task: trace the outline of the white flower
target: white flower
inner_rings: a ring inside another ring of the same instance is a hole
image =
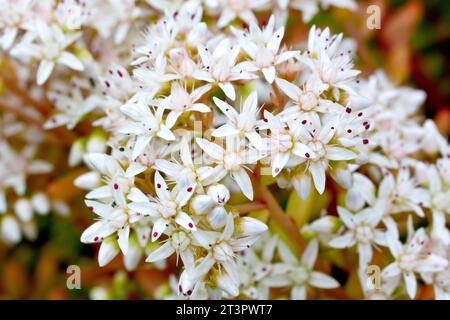
[[[333,88],[339,88],[351,94],[355,93],[350,84],[354,81],[356,76],[361,72],[353,68],[352,58],[348,52],[342,51],[342,34],[337,35],[331,35],[328,27],[324,30],[316,29],[314,25],[310,30],[308,41],[308,49],[306,54],[296,57],[308,66],[314,74],[318,76],[323,83]]]
[[[258,78],[252,72],[256,71],[254,66],[249,62],[243,62],[236,64],[240,49],[238,45],[231,44],[229,39],[223,39],[216,47],[211,55],[209,48],[202,45],[199,45],[197,49],[204,69],[194,72],[193,77],[196,79],[205,81],[211,83],[216,83],[230,100],[235,100],[236,96],[235,90],[232,81],[241,80],[248,80]]]
[[[316,157],[315,153],[309,147],[305,145],[301,139],[301,126],[293,122],[288,122],[287,125],[281,121],[279,117],[273,116],[269,111],[264,111],[264,116],[263,120],[259,122],[259,130],[270,129],[270,150],[272,174],[274,177],[278,175],[284,167],[288,164],[289,160],[296,157],[297,158],[296,162],[301,163],[303,158],[312,158]]]
[[[280,27],[276,30],[274,30],[275,24],[275,19],[272,15],[267,25],[262,31],[255,22],[250,22],[249,32],[242,32],[240,36],[240,44],[244,51],[249,55],[257,69],[261,70],[267,82],[272,83],[276,76],[276,66],[298,55],[300,51],[291,51],[279,52],[280,46],[284,33],[284,27]]]
[[[37,73],[37,84],[41,85],[46,82],[55,66],[56,62],[62,64],[74,70],[81,71],[84,69],[83,65],[79,59],[74,55],[66,50],[67,47],[80,37],[80,33],[66,34],[56,25],[48,25],[43,21],[37,18],[35,26],[35,35],[33,34],[34,38],[38,38],[39,42],[27,40],[23,40],[12,50],[12,54],[23,55],[38,59],[40,62]]]
[[[313,267],[317,258],[318,252],[318,244],[317,240],[311,240],[308,244],[303,253],[300,261],[295,257],[287,246],[281,241],[278,242],[278,252],[281,258],[282,262],[273,265],[272,275],[267,277],[264,281],[265,284],[270,287],[279,287],[292,286],[290,298],[294,300],[305,300],[307,297],[307,287],[312,286],[318,288],[329,289],[339,287],[339,283],[333,278],[321,272],[314,271]]]
[[[239,277],[238,268],[235,257],[235,253],[249,248],[258,238],[258,234],[268,229],[263,227],[261,232],[247,236],[236,238],[235,233],[234,219],[232,215],[228,213],[227,221],[222,233],[216,232],[209,232],[198,230],[193,235],[196,240],[202,247],[208,251],[207,255],[199,263],[192,272],[189,272],[191,280],[189,286],[182,286],[182,291],[185,292],[193,285],[208,274],[217,263],[219,270],[215,280],[222,284],[222,289],[230,295],[235,296],[239,293],[238,287],[239,285]],[[258,225],[263,223],[255,221]]]
[[[127,194],[134,185],[134,176],[144,171],[146,168],[135,163],[131,163],[125,171],[118,161],[114,157],[99,153],[92,153],[85,156],[85,160],[86,164],[96,171],[101,174],[102,182],[106,183],[98,187],[95,183],[96,179],[94,177],[94,189],[87,194],[85,198],[92,199],[112,200],[118,193]]]
[[[228,174],[232,177],[246,197],[251,200],[253,199],[253,189],[251,181],[245,169],[247,164],[254,164],[261,157],[258,151],[242,147],[240,141],[237,141],[233,138],[227,140],[226,147],[225,149],[214,143],[202,138],[197,138],[196,141],[200,147],[208,156],[212,158],[212,162],[216,164],[210,172],[209,176],[212,182],[217,182],[224,178]]]
[[[44,125],[44,129],[50,129],[64,125],[69,129],[73,129],[81,119],[98,105],[99,99],[94,95],[84,98],[79,88],[72,88],[70,94],[70,95],[58,91],[50,92],[48,93],[48,97],[53,103],[58,111],[58,112],[49,119],[47,121]]]
[[[220,29],[226,26],[236,18],[239,18],[248,24],[256,22],[256,18],[252,10],[262,10],[268,7],[269,0],[213,0],[209,1],[209,5],[213,7],[219,7],[219,12],[221,12],[217,25]]]
[[[164,109],[159,107],[154,114],[150,108],[141,101],[137,101],[130,101],[119,109],[129,118],[127,122],[123,123],[119,129],[120,133],[135,137],[134,145],[131,159],[133,160],[143,153],[144,150],[155,136],[165,140],[170,141],[175,140],[175,135],[171,132],[169,124],[165,124],[163,117]]]
[[[319,113],[341,112],[344,108],[338,104],[334,103],[327,99],[322,98],[321,95],[326,89],[324,85],[317,81],[318,80],[315,76],[311,76],[300,88],[296,85],[288,81],[279,78],[275,79],[276,83],[281,90],[291,99],[293,104],[288,104],[283,112],[279,116],[284,120],[295,120],[300,119],[309,121],[318,122]]]
[[[398,239],[397,229],[389,229],[386,235],[386,240],[392,255],[396,260],[383,269],[382,275],[387,278],[402,276],[406,286],[406,290],[410,298],[413,299],[416,293],[417,283],[415,272],[438,272],[444,270],[448,264],[447,260],[435,254],[429,254],[424,250],[426,243],[428,240],[424,229],[420,227],[413,235],[409,234],[409,239],[406,244],[402,244]]]
[[[165,181],[157,170],[155,174],[154,183],[157,198],[153,199],[146,196],[138,189],[133,189],[133,194],[129,197],[132,202],[128,206],[131,210],[154,217],[154,222],[152,230],[152,241],[156,240],[172,225],[178,225],[189,231],[195,231],[196,227],[194,222],[190,216],[185,212],[183,208],[194,193],[195,183],[186,181],[179,183],[170,191]]]
[[[168,127],[172,127],[176,122],[179,116],[185,112],[195,111],[203,113],[211,112],[210,107],[202,103],[197,102],[203,95],[211,89],[211,85],[205,85],[198,88],[189,93],[180,84],[176,82],[172,82],[171,90],[171,94],[161,102],[159,108],[171,110],[167,116],[166,121]]]
[[[340,219],[345,225],[347,229],[342,235],[336,237],[329,242],[328,245],[335,248],[346,248],[354,246],[356,243],[359,256],[359,262],[360,266],[364,266],[370,263],[372,256],[372,245],[378,244],[379,245],[386,246],[385,236],[384,232],[376,228],[383,216],[384,212],[382,206],[376,206],[367,208],[355,214],[353,214],[341,206],[337,208]]]
[[[255,148],[261,150],[263,147],[263,141],[258,132],[255,130],[257,122],[257,117],[259,113],[257,98],[257,92],[253,91],[246,99],[239,114],[235,108],[231,106],[227,103],[215,97],[213,99],[218,108],[227,116],[228,122],[213,131],[212,135],[216,137],[224,137],[233,135],[237,135],[240,137],[246,137]]]

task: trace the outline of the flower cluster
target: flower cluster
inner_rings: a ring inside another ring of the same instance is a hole
[[[351,9],[356,7],[355,1],[190,0],[186,1],[5,1],[13,17],[2,14],[0,43],[6,56],[25,68],[25,83],[36,82],[36,95],[54,106],[42,127],[49,130],[65,128],[79,134],[70,145],[69,167],[84,165],[91,169],[74,180],[76,186],[87,191],[85,204],[97,220],[81,234],[82,243],[99,243],[98,262],[103,267],[121,253],[127,270],[137,269],[142,260],[163,268],[167,263],[176,265],[176,277],[171,277],[172,293],[163,297],[195,299],[244,297],[263,299],[273,298],[277,288],[288,288],[289,299],[304,299],[317,295],[317,289],[333,289],[341,286],[321,259],[321,252],[344,250],[358,254],[358,273],[365,296],[391,298],[404,294],[413,299],[417,293],[417,277],[434,287],[436,298],[449,298],[449,230],[446,223],[450,206],[450,148],[432,121],[417,116],[425,97],[424,92],[392,84],[381,70],[364,80],[353,64],[355,44],[341,35],[311,26],[306,43],[288,43],[285,38],[285,26],[290,10],[300,10],[306,23],[320,8],[335,5]],[[32,159],[34,148],[26,144],[19,156],[5,141],[0,143],[0,213],[7,211],[7,203],[12,202],[18,219],[6,215],[1,221],[1,235],[10,242],[18,242],[19,224],[29,222],[33,211],[47,213],[51,204],[42,193],[25,198],[25,176],[50,170],[48,164]],[[269,190],[289,190],[299,202],[338,191],[343,196],[334,207],[306,224],[294,235],[282,226],[300,227],[287,218]],[[381,288],[371,288],[365,269],[376,262],[384,265]],[[381,261],[375,256],[381,251],[390,252],[390,261]],[[270,13],[266,22],[257,17],[261,12]],[[6,192],[11,188],[16,194],[13,201]],[[406,228],[408,235],[405,244],[400,239]]]

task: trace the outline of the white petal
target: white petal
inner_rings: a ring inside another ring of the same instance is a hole
[[[165,219],[161,218],[155,221],[152,230],[152,240],[153,242],[159,238],[164,232],[168,226],[169,225],[167,221]]]
[[[296,101],[299,97],[301,95],[301,91],[299,87],[288,81],[280,78],[277,78],[275,81],[278,86],[288,97],[294,101]]]
[[[204,152],[208,155],[216,160],[220,160],[223,158],[224,152],[223,148],[218,145],[207,140],[202,138],[197,138],[196,141],[197,143]]]
[[[129,245],[129,239],[130,229],[129,225],[125,226],[125,227],[118,230],[118,243],[121,250],[124,255],[126,255],[128,251]]]
[[[275,78],[276,74],[275,66],[274,68],[273,66],[268,68],[264,68],[263,67],[262,72],[265,78],[268,83],[272,84]]]
[[[305,300],[307,295],[306,294],[306,286],[302,286],[296,285],[298,286],[293,287],[291,291],[291,300]]]
[[[62,52],[58,60],[58,62],[74,70],[80,71],[84,70],[83,64],[82,63],[76,56],[71,53],[67,52]]]
[[[227,97],[233,101],[235,100],[236,96],[234,87],[231,83],[227,82],[223,83],[218,83],[219,87],[220,87]]]
[[[416,294],[417,285],[417,281],[415,276],[413,272],[406,272],[402,274],[405,282],[406,288],[408,294],[411,299],[415,299],[414,298]]]
[[[118,254],[119,250],[114,241],[108,239],[104,241],[103,241],[101,245],[99,250],[98,259],[100,267],[102,267],[109,263]]]
[[[240,132],[235,128],[229,124],[225,124],[216,129],[212,132],[212,136],[217,137],[224,137],[234,135]]]
[[[311,269],[314,265],[318,254],[318,242],[316,239],[312,239],[308,244],[303,253],[302,256],[301,260],[304,265]]]
[[[339,216],[343,222],[347,227],[351,229],[355,227],[354,220],[355,218],[353,214],[351,213],[346,209],[342,207],[337,207],[337,209]]]
[[[249,200],[253,200],[253,189],[251,181],[245,169],[242,168],[237,171],[232,172],[232,176],[244,194]]]
[[[296,264],[298,263],[296,258],[295,257],[292,252],[284,242],[280,241],[279,241],[277,246],[278,250],[278,252],[283,262],[291,264]]]
[[[159,199],[162,200],[169,200],[170,198],[170,193],[168,190],[167,184],[158,171],[156,171],[155,174],[154,178],[154,182],[155,190]]]
[[[342,160],[349,160],[354,159],[358,156],[355,153],[347,149],[338,147],[327,147],[326,152],[326,156],[329,160],[333,160],[337,161]]]
[[[309,166],[309,170],[313,178],[314,183],[316,190],[320,193],[318,194],[323,194],[323,193],[325,189],[325,181],[326,179],[325,174],[325,170],[321,162],[311,162]]]
[[[42,60],[39,65],[37,73],[37,84],[40,85],[44,84],[47,80],[52,72],[53,69],[55,64],[52,62],[46,60]]]
[[[314,271],[311,273],[310,285],[315,287],[318,288],[330,289],[339,287],[340,285],[335,279],[323,273]]]
[[[188,214],[182,211],[178,213],[175,219],[175,222],[181,226],[188,230],[196,231],[197,229],[194,222]]]
[[[148,256],[145,261],[148,262],[154,262],[158,261],[163,260],[172,255],[175,251],[173,247],[171,245],[170,241],[168,241],[151,253]]]
[[[353,235],[349,232],[348,232],[341,236],[339,236],[331,240],[328,244],[330,247],[337,248],[344,248],[353,246],[355,240],[354,239]]]

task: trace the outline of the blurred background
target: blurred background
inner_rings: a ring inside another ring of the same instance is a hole
[[[92,222],[92,215],[83,204],[83,192],[72,185],[73,178],[79,175],[83,169],[77,169],[69,174],[55,177],[48,181],[38,175],[33,177],[32,183],[45,185],[52,198],[64,200],[72,210],[68,216],[37,216],[38,235],[36,241],[30,242],[23,239],[19,244],[9,247],[0,241],[0,299],[83,299],[96,298],[129,299],[148,299],[160,297],[162,293],[168,290],[167,280],[170,274],[170,266],[165,270],[150,269],[149,265],[142,263],[136,272],[126,272],[120,255],[111,263],[103,268],[99,268],[97,262],[98,245],[84,245],[79,242],[81,232]],[[308,26],[303,25],[300,16],[293,16],[289,19],[286,37],[288,41],[306,40],[309,26],[315,24],[321,27],[328,26],[335,32],[344,32],[345,36],[354,38],[357,42],[358,48],[356,64],[365,76],[380,68],[384,69],[396,83],[422,89],[428,94],[424,111],[426,117],[434,119],[443,134],[449,136],[450,126],[450,0],[419,0],[413,1],[391,0],[359,1],[359,9],[355,12],[337,9],[319,13]],[[366,26],[367,14],[366,10],[369,5],[378,5],[381,10],[381,30],[369,30]],[[70,274],[66,273],[68,265],[78,265],[81,270],[81,289],[67,290],[66,282]],[[331,293],[334,298],[353,298],[347,294],[350,290],[345,289]],[[58,162],[64,168],[66,159],[63,150],[60,155],[54,150]],[[427,299],[426,289],[420,298]],[[69,172],[65,170],[55,170],[55,172]]]

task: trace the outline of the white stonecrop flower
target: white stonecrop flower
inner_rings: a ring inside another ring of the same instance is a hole
[[[221,180],[228,175],[232,177],[243,193],[248,199],[253,200],[253,187],[249,176],[245,169],[247,165],[255,164],[261,156],[257,150],[246,148],[241,145],[241,141],[234,139],[236,138],[227,139],[226,148],[223,148],[217,144],[202,138],[197,138],[196,141],[205,154],[212,158],[212,161],[215,165],[209,176],[212,181],[217,182]]]
[[[157,198],[149,198],[142,193],[139,189],[134,189],[134,193],[132,201],[128,206],[131,210],[153,217],[154,221],[152,232],[152,241],[156,240],[171,226],[180,226],[189,231],[195,231],[196,227],[194,222],[190,216],[183,209],[193,194],[196,183],[186,181],[186,183],[179,183],[170,191],[165,181],[158,171],[155,174],[154,185]]]
[[[237,112],[235,108],[231,106],[227,103],[215,97],[213,99],[218,108],[225,114],[228,119],[227,123],[214,130],[211,136],[218,137],[224,137],[236,135],[241,138],[246,137],[250,142],[254,148],[262,150],[263,146],[263,141],[256,129],[259,111],[257,99],[257,92],[253,91],[244,102],[240,113]]]
[[[152,139],[157,137],[169,141],[175,140],[175,137],[171,130],[169,125],[165,123],[163,116],[164,110],[163,108],[158,108],[154,114],[149,107],[141,101],[133,101],[135,102],[130,102],[122,106],[120,110],[129,118],[119,129],[120,133],[127,135],[131,137],[135,137],[133,150],[131,158],[133,160],[143,153],[144,149],[148,146]]]
[[[331,240],[328,245],[335,248],[346,248],[354,246],[356,243],[359,256],[359,262],[360,266],[364,266],[370,263],[372,256],[372,246],[377,244],[379,245],[386,246],[385,233],[376,227],[380,223],[384,213],[383,208],[379,206],[367,208],[355,214],[353,214],[346,209],[342,207],[337,208],[340,219],[344,224],[347,230],[341,235]]]
[[[305,300],[307,297],[307,287],[310,286],[318,288],[329,289],[339,287],[339,283],[333,278],[321,272],[314,271],[313,267],[317,258],[319,246],[317,240],[311,240],[308,244],[303,253],[300,261],[282,241],[279,241],[277,246],[282,262],[274,264],[271,275],[267,277],[264,281],[265,284],[270,287],[284,287],[288,286],[292,288],[290,294],[290,298],[294,300]]]
[[[197,50],[202,63],[203,68],[194,72],[193,76],[195,79],[217,84],[229,99],[234,101],[236,97],[236,92],[232,82],[239,80],[250,80],[258,77],[253,73],[257,69],[249,62],[244,62],[236,63],[240,50],[239,45],[231,43],[230,39],[224,39],[216,46],[212,53],[208,47],[202,45],[198,46]]]
[[[395,261],[384,268],[382,272],[382,275],[387,278],[397,277],[400,281],[400,275],[403,278],[408,296],[412,299],[415,297],[417,288],[417,281],[415,273],[420,272],[429,272],[434,273],[444,270],[448,265],[448,260],[435,254],[428,254],[425,250],[425,246],[428,241],[424,228],[419,228],[414,234],[410,234],[408,242],[406,244],[402,244],[398,239],[398,234],[396,229],[389,230],[386,235],[386,241],[393,256]]]
[[[172,82],[171,90],[171,94],[160,103],[159,108],[171,110],[167,116],[166,121],[167,125],[169,128],[173,126],[181,115],[186,112],[195,111],[202,113],[206,113],[211,111],[210,107],[209,107],[203,103],[197,102],[203,95],[211,89],[211,85],[205,85],[198,88],[189,93],[180,84],[176,82]]]
[[[56,63],[62,64],[74,70],[81,71],[85,69],[81,61],[74,55],[65,49],[80,37],[80,33],[65,34],[59,26],[55,25],[48,25],[43,21],[37,18],[34,31],[36,33],[31,34],[31,39],[22,40],[12,51],[12,55],[31,57],[40,61],[37,73],[37,84],[40,85],[44,84],[47,80],[55,67]]]
[[[280,46],[284,33],[284,26],[280,27],[275,31],[275,20],[274,16],[271,16],[268,23],[262,31],[255,22],[250,23],[249,32],[243,31],[240,35],[240,44],[244,51],[249,55],[254,66],[263,73],[265,80],[269,83],[273,83],[276,77],[276,66],[296,56],[301,52],[297,51],[290,51],[280,52]],[[236,30],[235,33],[239,33]]]

